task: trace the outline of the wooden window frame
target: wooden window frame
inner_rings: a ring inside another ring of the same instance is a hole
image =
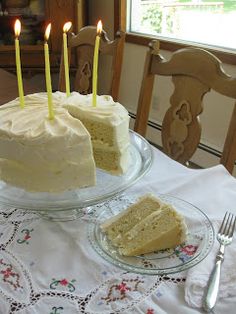
[[[114,0],[114,34],[119,30],[126,32],[126,42],[135,44],[140,45],[148,46],[149,42],[154,39],[159,39],[156,37],[154,37],[132,33],[126,31],[126,18],[127,10],[126,6],[127,2],[126,0]],[[236,53],[230,52],[220,48],[213,48],[209,46],[200,44],[198,45],[191,43],[181,43],[176,40],[176,42],[170,40],[164,39],[160,39],[160,48],[164,50],[171,51],[172,52],[184,47],[191,46],[201,47],[211,52],[216,56],[224,63],[234,65],[236,65]]]

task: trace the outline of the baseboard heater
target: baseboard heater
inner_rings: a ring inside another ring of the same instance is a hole
[[[199,143],[198,148],[204,151],[217,157],[221,157],[221,153],[220,151],[213,148],[205,144],[201,143]],[[148,126],[159,131],[163,130],[162,129],[162,126],[159,124],[155,122],[149,120],[148,122]],[[132,119],[136,119],[136,115],[134,113],[130,112],[129,113],[129,114]],[[154,143],[151,141],[149,141],[152,145],[158,148],[160,148],[160,146],[155,143]]]

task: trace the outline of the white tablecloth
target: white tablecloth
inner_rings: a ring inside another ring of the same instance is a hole
[[[43,314],[101,313],[103,314],[122,313],[128,314],[139,313],[149,314],[178,313],[184,314],[201,313],[199,309],[192,308],[186,303],[184,295],[185,282],[187,271],[177,274],[161,276],[148,276],[127,272],[107,262],[96,253],[89,243],[87,232],[87,223],[83,220],[76,220],[68,222],[54,222],[43,219],[33,213],[7,208],[0,208],[0,313]],[[236,214],[236,181],[221,165],[205,170],[191,170],[175,162],[156,149],[154,149],[154,162],[150,171],[141,180],[131,187],[125,193],[144,193],[148,192],[173,194],[195,205],[201,209],[212,219],[221,219],[227,209]],[[215,313],[235,313],[236,298],[219,300],[215,309]]]

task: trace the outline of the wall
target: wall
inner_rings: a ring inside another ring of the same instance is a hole
[[[92,25],[96,25],[99,20],[101,19],[103,24],[103,27],[107,33],[110,38],[112,38],[114,33],[113,31],[113,27],[114,23],[113,24],[114,18],[114,2],[111,0],[88,0],[88,16],[89,24]]]
[[[202,143],[217,151],[222,151],[222,149],[229,121],[233,108],[233,101],[230,100],[211,91],[204,99],[204,111],[201,116],[202,130]],[[124,54],[124,61],[122,71],[121,84],[119,100],[129,111],[135,113],[138,101],[139,92],[142,76],[144,61],[147,47],[126,43]],[[152,103],[152,109],[150,119],[160,125],[164,114],[168,104],[168,97],[173,89],[172,81],[168,78],[159,78],[155,83],[154,92]],[[94,24],[94,21],[101,17],[104,21],[105,29],[112,33],[109,28],[113,29],[113,1],[107,0],[89,0],[89,23]],[[193,159],[193,161],[203,167],[211,166],[218,163],[219,159],[199,148]],[[147,137],[152,141],[160,145],[161,144],[160,135],[160,131],[149,127]],[[224,64],[223,67],[228,73],[236,76],[236,67]],[[161,51],[165,58],[169,58],[172,53],[165,51]]]

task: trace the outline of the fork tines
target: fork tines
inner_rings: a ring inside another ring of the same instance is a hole
[[[236,218],[232,213],[226,212],[223,220],[219,230],[219,234],[225,235],[229,237],[233,237],[233,235],[235,228],[236,222]]]

